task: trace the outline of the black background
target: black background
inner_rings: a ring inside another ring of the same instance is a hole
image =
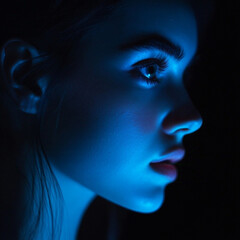
[[[239,105],[237,101],[237,95],[239,88],[239,79],[238,75],[240,66],[239,55],[239,9],[236,1],[217,1],[214,17],[205,35],[205,40],[201,41],[199,48],[200,60],[189,70],[190,80],[186,84],[189,94],[202,116],[204,124],[198,132],[184,137],[184,145],[186,149],[186,157],[178,165],[179,176],[175,182],[167,185],[164,204],[158,211],[152,214],[142,214],[134,212],[115,206],[121,214],[121,220],[124,229],[118,239],[132,240],[141,238],[150,240],[161,239],[227,239],[231,240],[240,239],[239,228],[239,213],[237,213],[237,205],[239,201],[239,170],[236,163],[240,160],[237,150],[239,123],[237,116]],[[112,204],[101,198],[97,198],[88,210],[79,233],[79,239],[105,239],[108,209]]]

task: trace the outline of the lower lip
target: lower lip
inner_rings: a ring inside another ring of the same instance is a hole
[[[174,165],[165,163],[161,163],[162,162],[158,163],[150,163],[150,165],[153,169],[154,170],[159,173],[168,177],[172,180],[175,180],[177,177],[177,169]]]

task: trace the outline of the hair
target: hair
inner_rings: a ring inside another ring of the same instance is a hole
[[[1,7],[0,22],[5,24],[1,28],[2,35],[0,41],[1,46],[10,39],[14,38],[21,39],[37,47],[41,54],[40,57],[44,59],[25,77],[30,78],[35,74],[45,74],[51,71],[56,65],[60,68],[65,62],[74,40],[78,39],[110,14],[120,0],[64,0],[32,1],[26,0],[21,2],[12,0],[7,2],[7,6]],[[50,234],[52,239],[56,239],[60,238],[61,232],[61,227],[62,213],[62,193],[55,176],[50,166],[48,158],[41,141],[40,135],[44,105],[44,98],[39,111],[37,114],[37,121],[34,133],[33,145],[35,157],[32,163],[30,182],[23,173],[17,159],[20,156],[12,156],[15,160],[16,170],[15,175],[24,182],[27,192],[30,198],[27,206],[20,212],[18,222],[16,222],[17,227],[21,230],[20,239],[33,239],[41,228],[46,216],[51,219],[52,232]],[[6,103],[6,90],[3,82],[1,78],[1,92],[0,96],[4,99],[1,104],[1,113],[5,113],[1,116],[1,121],[5,124],[10,121],[9,127],[2,136],[8,133],[9,143],[4,139],[6,146],[12,146],[14,139],[14,131],[11,127],[12,117],[12,113],[8,113],[11,103]],[[53,199],[57,199],[59,206],[59,212],[53,212]],[[4,157],[10,158],[10,154],[6,151]],[[15,186],[16,190],[15,192],[19,192],[20,186]]]

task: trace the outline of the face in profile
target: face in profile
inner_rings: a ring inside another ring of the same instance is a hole
[[[173,169],[171,174],[157,171],[153,168],[151,163],[163,158],[170,150],[183,148],[183,137],[198,130],[203,122],[193,104],[185,88],[183,80],[183,74],[197,50],[197,25],[194,13],[190,6],[182,1],[166,1],[130,0],[122,2],[121,7],[115,9],[111,16],[101,22],[75,43],[70,53],[71,61],[67,68],[57,76],[58,80],[56,85],[48,92],[46,102],[46,111],[43,116],[43,123],[41,131],[41,136],[46,153],[52,165],[65,175],[104,198],[130,210],[145,213],[153,212],[159,209],[163,203],[165,186],[177,179]],[[175,151],[173,158],[183,158],[183,150]]]

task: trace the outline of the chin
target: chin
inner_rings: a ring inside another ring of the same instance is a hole
[[[162,206],[164,202],[164,196],[162,193],[161,197],[159,197],[155,199],[138,199],[135,203],[130,206],[126,206],[124,207],[132,211],[145,214],[150,214],[155,212],[159,210]]]

